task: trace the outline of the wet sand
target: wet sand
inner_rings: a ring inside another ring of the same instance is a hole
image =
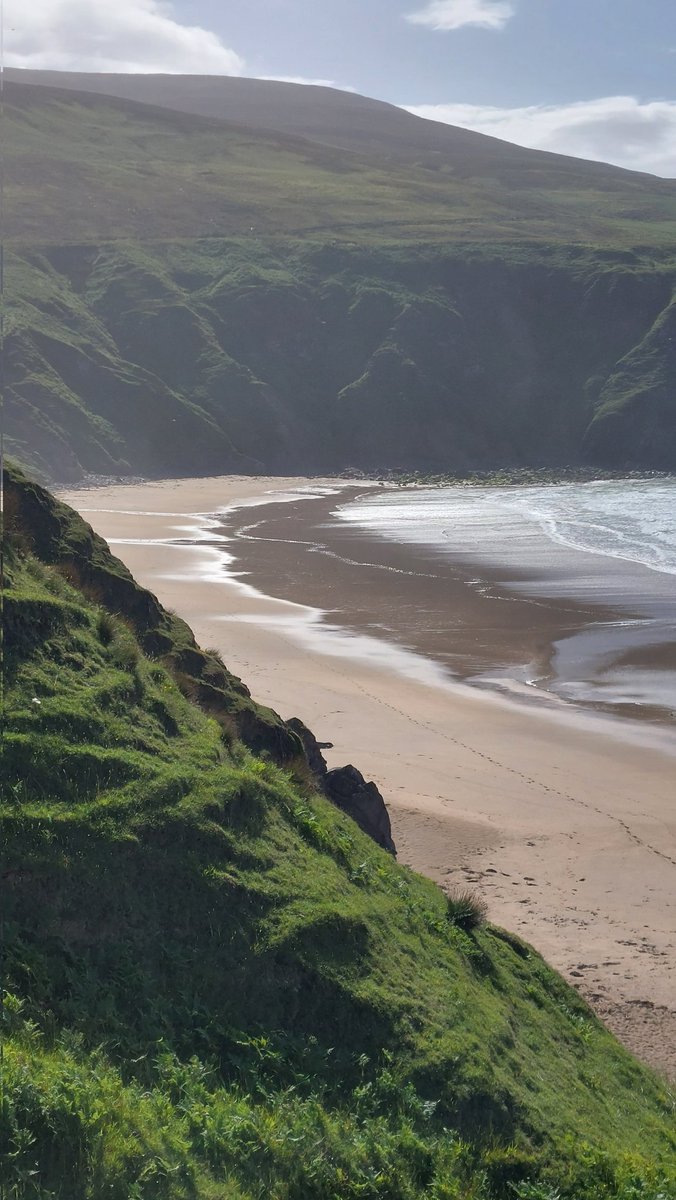
[[[661,724],[676,733],[676,607],[673,597],[673,579],[615,560],[557,551],[547,560],[547,541],[539,538],[542,554],[537,571],[500,562],[502,546],[494,544],[490,564],[457,552],[391,541],[335,517],[336,496],[234,511],[221,525],[236,558],[235,569],[266,594],[319,608],[328,620],[349,631],[388,640],[446,667],[454,678],[506,693],[523,701],[556,704],[569,697],[577,706]],[[575,598],[574,579],[581,558],[584,562],[583,599]],[[340,504],[348,503],[356,492],[345,488]]]
[[[223,506],[263,499],[309,482],[228,478],[221,480],[175,481],[79,491],[65,496],[106,537],[137,577],[190,623],[202,645],[218,646],[229,666],[247,682],[255,697],[288,717],[298,714],[322,740],[335,744],[327,756],[332,766],[352,761],[379,784],[390,806],[400,859],[447,886],[471,884],[487,898],[491,918],[529,940],[573,983],[636,1054],[676,1078],[676,760],[673,741],[649,725],[575,712],[557,702],[524,705],[451,681],[438,662],[390,641],[393,617],[424,603],[420,580],[401,599],[402,564],[394,545],[386,549],[395,559],[375,566],[379,612],[329,567],[330,557],[292,544],[306,522],[306,542],[323,501],[289,502],[264,512],[261,508],[214,517]],[[520,662],[533,641],[533,605],[513,601],[487,626],[460,573],[453,589],[448,579],[447,604],[457,610],[457,639],[448,664],[461,676],[463,666],[502,645],[503,662]],[[227,576],[226,565],[239,543],[223,541],[248,524],[258,526],[262,515],[282,524],[269,542],[246,545],[246,576]],[[544,646],[564,609],[572,630],[590,618],[584,606],[553,600],[538,614],[535,642]],[[390,617],[382,611],[382,578],[389,570],[393,581]]]

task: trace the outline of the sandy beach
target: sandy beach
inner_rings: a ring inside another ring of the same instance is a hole
[[[491,919],[528,939],[566,976],[636,1055],[676,1078],[676,746],[650,727],[543,705],[522,705],[451,681],[433,659],[367,633],[357,609],[342,629],[331,618],[331,604],[318,602],[317,572],[303,558],[308,579],[296,578],[293,594],[286,592],[273,556],[247,575],[229,575],[228,506],[285,500],[297,510],[298,489],[347,488],[344,482],[227,477],[104,487],[62,494],[107,540],[140,581],[189,622],[202,645],[220,649],[229,668],[244,679],[255,697],[287,717],[299,716],[334,749],[326,753],[332,766],[352,762],[377,782],[390,808],[400,860],[449,887],[471,885],[487,899]],[[349,612],[351,597],[340,596],[340,608]]]

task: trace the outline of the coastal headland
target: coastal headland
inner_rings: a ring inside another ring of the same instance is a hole
[[[298,580],[295,599],[276,599],[269,579],[257,575],[255,548],[244,559],[228,532],[228,514],[240,507],[295,500],[345,488],[345,481],[232,477],[85,488],[64,496],[111,545],[141,583],[189,622],[202,646],[218,647],[230,669],[242,677],[256,698],[287,717],[300,716],[322,742],[331,742],[329,766],[351,761],[379,786],[389,806],[400,860],[451,889],[472,887],[486,898],[491,919],[523,936],[572,982],[626,1045],[651,1065],[673,1076],[676,1071],[676,898],[676,818],[673,807],[676,749],[647,726],[576,712],[567,706],[524,705],[454,682],[434,660],[356,631],[348,633],[302,598],[314,593],[309,581]]]

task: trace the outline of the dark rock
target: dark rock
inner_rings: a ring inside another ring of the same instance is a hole
[[[384,800],[375,784],[366,781],[361,773],[351,765],[329,771],[321,750],[332,748],[332,743],[318,741],[310,729],[299,718],[295,717],[286,722],[287,726],[301,741],[307,762],[328,799],[353,819],[368,836],[391,853],[396,855],[396,848],[392,839],[390,819]]]
[[[320,743],[310,729],[296,716],[286,722],[289,729],[299,737],[302,743],[307,761],[312,771],[322,780],[327,773],[327,764],[322,754],[321,749],[332,748],[332,743]]]
[[[240,709],[236,714],[235,720],[239,735],[246,746],[256,755],[267,754],[276,764],[283,765],[291,762],[301,754],[302,746],[297,736],[286,728],[284,723],[271,711],[269,716],[265,715],[266,710],[259,710],[254,706]]]
[[[374,782],[367,782],[359,771],[352,765],[343,767],[326,772],[322,781],[325,793],[330,800],[356,821],[360,828],[379,845],[396,856],[396,847],[392,838],[390,818],[384,800]]]

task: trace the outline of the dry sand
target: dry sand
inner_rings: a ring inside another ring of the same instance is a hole
[[[125,561],[138,580],[190,623],[201,645],[220,648],[229,667],[246,681],[255,697],[287,717],[297,715],[335,749],[326,753],[331,766],[352,762],[378,783],[389,805],[400,859],[446,886],[472,885],[487,898],[491,919],[528,939],[561,971],[637,1055],[676,1078],[676,755],[635,726],[598,718],[561,716],[536,707],[526,708],[463,686],[446,684],[434,665],[370,640],[323,633],[319,616],[297,605],[260,595],[245,582],[227,578],[217,525],[201,518],[235,502],[262,500],[309,481],[228,478],[95,488],[64,494]]]

